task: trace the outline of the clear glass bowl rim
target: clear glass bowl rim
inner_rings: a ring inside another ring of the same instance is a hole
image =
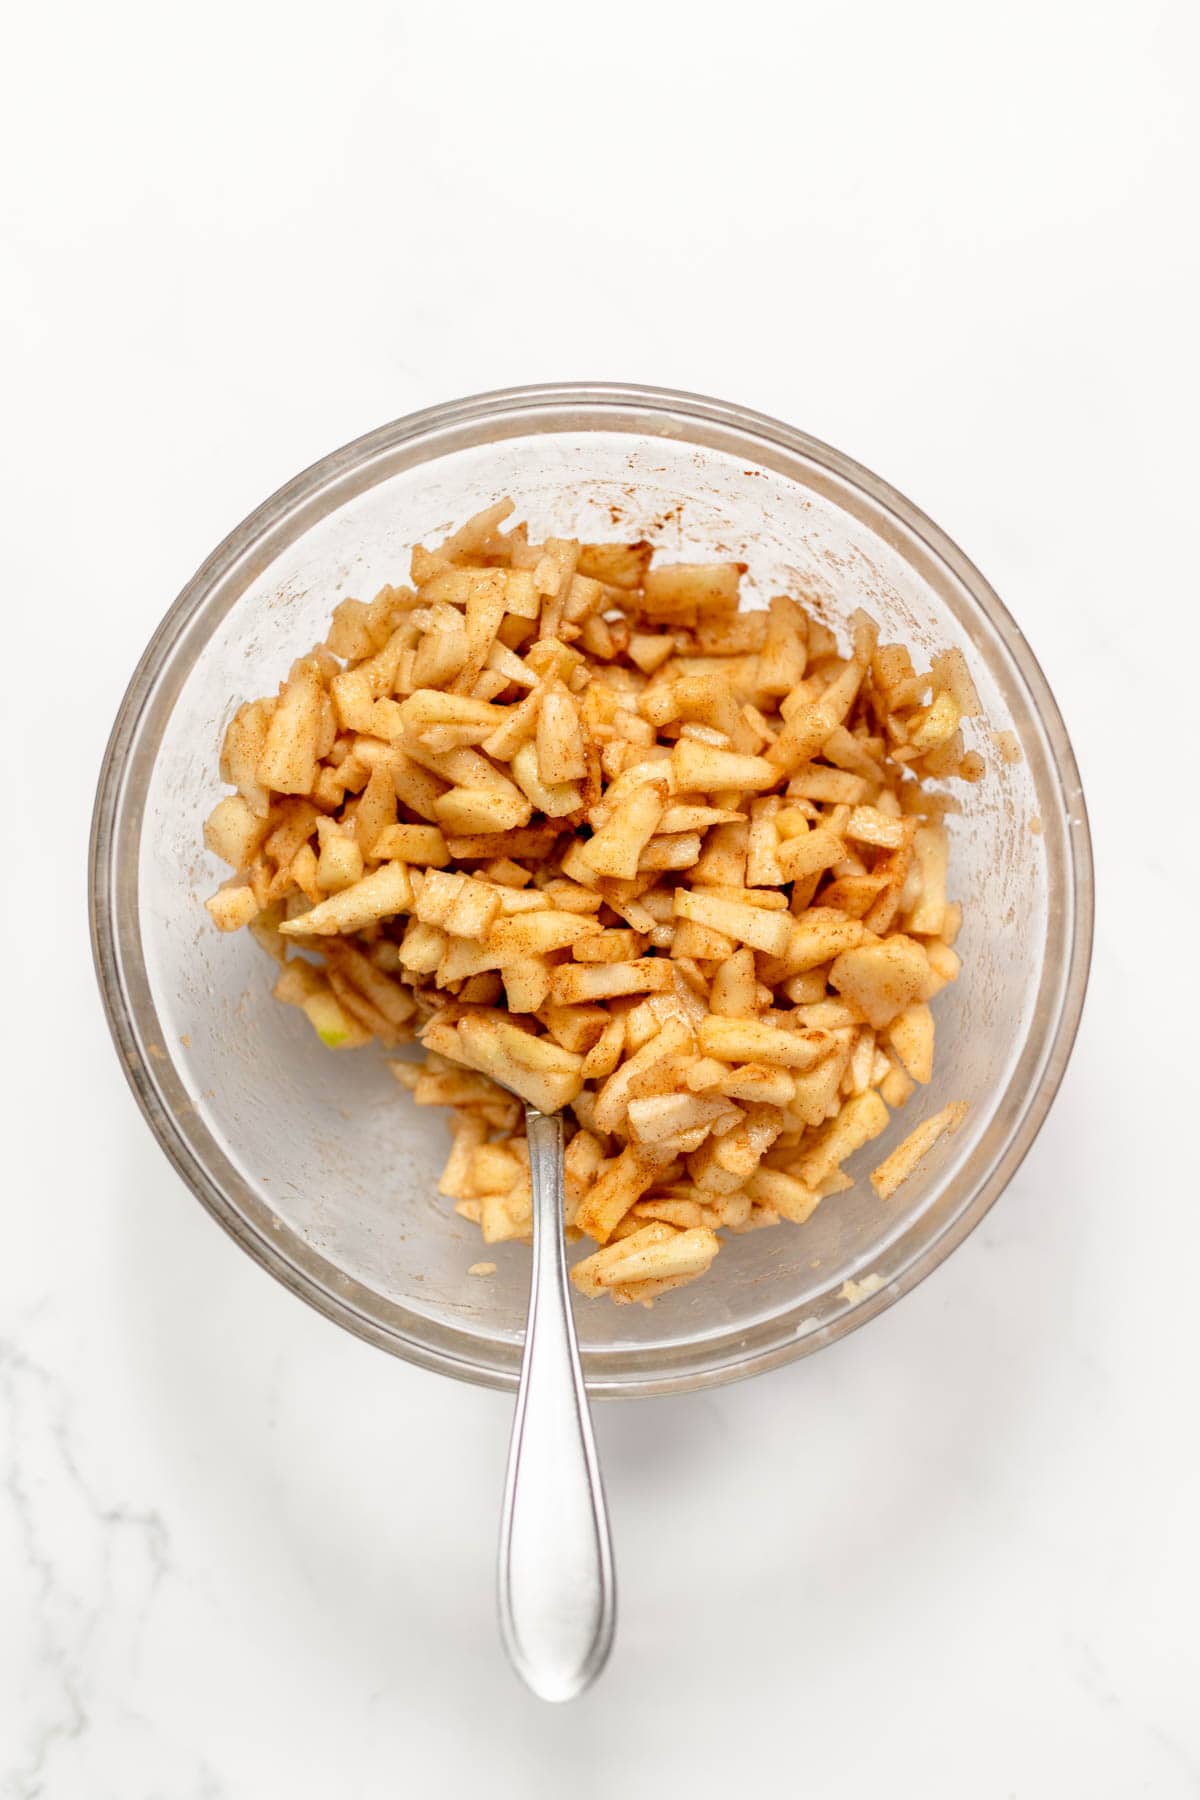
[[[790,1313],[779,1313],[750,1331],[698,1340],[690,1364],[656,1370],[652,1351],[631,1351],[622,1371],[585,1353],[589,1393],[626,1396],[681,1393],[736,1380],[806,1356],[870,1321],[931,1273],[973,1231],[1009,1182],[1041,1129],[1069,1059],[1084,1003],[1091,957],[1094,908],[1092,850],[1081,781],[1066,727],[1040,665],[1008,610],[978,569],[940,528],[895,488],[841,452],[767,414],[686,392],[629,383],[547,383],[497,390],[440,404],[397,419],[326,455],[271,495],[223,540],[186,584],[151,638],[122,700],[100,769],[89,848],[89,908],[94,962],[108,1023],[125,1075],[156,1140],[187,1185],[234,1240],[289,1290],[342,1327],[414,1364],[486,1387],[514,1389],[518,1367],[484,1363],[422,1315],[363,1303],[365,1293],[350,1278],[320,1279],[331,1266],[315,1256],[307,1269],[253,1227],[194,1151],[160,1092],[148,1059],[154,1018],[143,966],[123,966],[113,888],[123,848],[121,826],[135,820],[135,847],[148,771],[133,769],[130,755],[158,680],[216,584],[289,520],[318,511],[321,495],[399,447],[429,439],[428,461],[436,460],[445,430],[503,420],[507,437],[526,420],[534,432],[547,411],[568,410],[578,428],[592,410],[595,429],[625,411],[667,417],[677,426],[705,424],[741,434],[748,456],[763,442],[815,462],[889,513],[961,582],[1012,658],[1049,745],[1067,832],[1068,933],[1057,969],[1065,972],[1040,1074],[1010,1132],[981,1174],[967,1203],[884,1288],[841,1313],[820,1329],[798,1336]],[[1009,1086],[1022,1080],[1023,1053]]]

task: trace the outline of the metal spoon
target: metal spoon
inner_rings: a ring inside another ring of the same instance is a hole
[[[526,1107],[532,1193],[532,1267],[528,1321],[506,1478],[499,1553],[498,1598],[501,1634],[513,1666],[535,1694],[548,1701],[567,1701],[582,1692],[602,1669],[611,1648],[615,1622],[615,1585],[608,1520],[574,1325],[563,1234],[563,1132],[561,1116]]]

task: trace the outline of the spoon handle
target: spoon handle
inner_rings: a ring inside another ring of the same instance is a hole
[[[542,1698],[555,1701],[573,1698],[601,1671],[611,1647],[615,1620],[615,1585],[605,1504],[574,1326],[563,1236],[563,1131],[561,1117],[527,1109],[533,1216],[532,1272],[528,1324],[508,1462],[500,1540],[498,1595],[501,1630],[511,1662],[529,1687]]]

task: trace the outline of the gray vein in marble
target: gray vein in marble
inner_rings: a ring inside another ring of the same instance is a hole
[[[1066,1642],[1076,1654],[1076,1677],[1079,1688],[1105,1710],[1122,1716],[1129,1724],[1140,1728],[1185,1775],[1194,1791],[1200,1793],[1200,1766],[1190,1749],[1156,1720],[1131,1714],[1124,1697],[1115,1685],[1107,1668],[1092,1643],[1085,1639],[1068,1636]]]
[[[11,1764],[0,1771],[5,1800],[48,1800],[62,1791],[56,1773],[69,1747],[87,1739],[90,1723],[88,1692],[100,1651],[106,1676],[111,1675],[111,1646],[97,1644],[102,1631],[124,1615],[129,1621],[122,1675],[135,1678],[151,1608],[171,1564],[167,1527],[156,1511],[104,1503],[83,1469],[73,1436],[70,1404],[61,1380],[11,1341],[0,1341],[0,1397],[5,1415],[3,1472],[0,1488],[11,1510],[33,1592],[33,1622],[26,1663],[37,1703],[30,1711],[24,1743],[10,1748]],[[62,1532],[55,1510],[82,1513],[92,1535]],[[95,1565],[78,1583],[67,1559],[82,1548]],[[116,1563],[132,1554],[137,1581],[123,1565],[119,1594],[113,1579]],[[135,1595],[132,1613],[124,1610]]]

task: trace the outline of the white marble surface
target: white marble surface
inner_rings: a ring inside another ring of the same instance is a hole
[[[4,563],[11,671],[5,684],[20,777],[5,786],[7,1209],[0,1277],[0,1792],[17,1800],[377,1800],[394,1795],[722,1795],[728,1791],[943,1800],[1177,1800],[1200,1793],[1196,1641],[1200,1216],[1192,1148],[1197,1101],[1194,956],[1195,460],[1195,8],[1176,5],[758,7],[427,7],[216,4],[194,13],[120,1],[25,10],[11,28],[4,108]],[[1039,1145],[981,1230],[932,1280],[865,1331],[806,1363],[717,1394],[599,1411],[623,1587],[619,1651],[600,1687],[572,1709],[543,1709],[517,1689],[494,1640],[490,1572],[509,1404],[391,1362],[311,1314],[235,1251],[184,1190],[148,1136],[111,1054],[88,963],[82,871],[92,778],[134,658],[174,592],[222,533],[289,473],[374,423],[445,396],[516,381],[587,375],[656,381],[740,399],[793,420],[877,467],[949,528],[994,580],[1040,653],[1073,732],[1093,809],[1101,895],[1093,986],[1075,1059]]]

